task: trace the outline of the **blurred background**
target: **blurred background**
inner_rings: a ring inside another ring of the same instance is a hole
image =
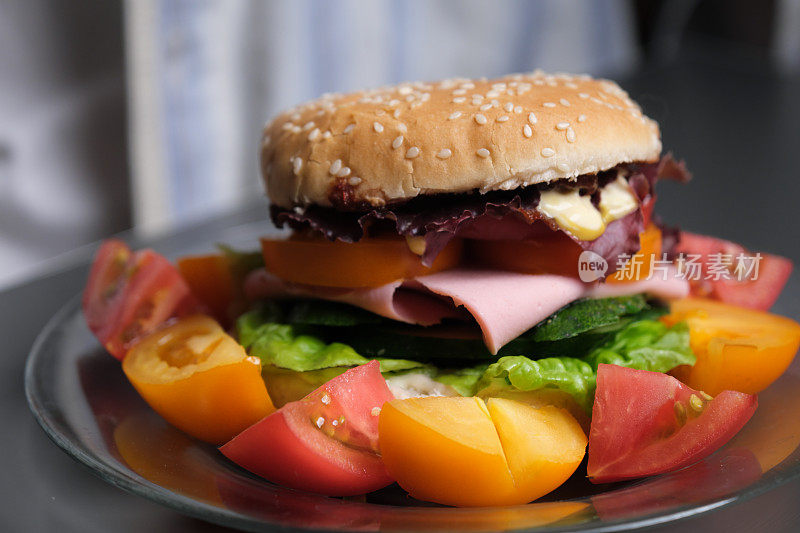
[[[407,80],[491,76],[540,68],[616,78],[662,126],[665,147],[686,160],[696,179],[689,186],[664,188],[658,208],[666,220],[799,259],[800,226],[789,209],[800,190],[794,157],[800,143],[800,0],[528,0],[338,0],[127,0],[17,0],[0,0],[0,290],[67,261],[70,251],[128,228],[147,238],[262,201],[265,219],[268,213],[258,177],[257,150],[261,127],[276,111],[329,91],[346,91]]]

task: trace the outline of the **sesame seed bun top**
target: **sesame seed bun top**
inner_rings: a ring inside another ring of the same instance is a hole
[[[351,209],[367,205],[378,206],[422,195],[510,189],[598,172],[626,162],[657,160],[661,152],[658,124],[643,115],[637,104],[614,82],[561,74],[549,75],[538,71],[530,74],[516,74],[493,80],[453,79],[430,83],[417,82],[348,94],[327,95],[282,113],[265,127],[261,152],[262,170],[271,202],[282,207],[313,204]]]

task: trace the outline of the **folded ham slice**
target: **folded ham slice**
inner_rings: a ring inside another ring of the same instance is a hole
[[[481,329],[486,346],[493,353],[562,307],[580,298],[587,297],[599,298],[644,293],[663,298],[678,298],[687,296],[689,291],[688,282],[675,276],[672,271],[665,279],[658,278],[623,284],[584,283],[574,278],[552,275],[535,275],[489,270],[456,269],[387,284],[376,288],[345,289],[293,284],[282,281],[262,268],[250,274],[245,282],[245,295],[252,301],[265,298],[310,297],[347,303],[398,321],[426,326],[436,324],[447,318],[474,318]]]

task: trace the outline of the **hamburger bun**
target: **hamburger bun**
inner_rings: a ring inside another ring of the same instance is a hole
[[[398,202],[421,195],[510,189],[603,171],[621,163],[655,161],[662,151],[657,123],[643,115],[640,108],[615,82],[583,76],[537,73],[518,74],[492,80],[453,79],[430,83],[416,82],[348,94],[329,94],[282,113],[265,127],[261,151],[261,166],[271,203],[284,208],[314,204],[349,209]]]

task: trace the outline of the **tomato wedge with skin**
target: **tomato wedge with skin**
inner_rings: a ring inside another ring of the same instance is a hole
[[[364,365],[351,369],[329,381],[301,400],[289,403],[244,431],[220,448],[223,454],[238,465],[270,481],[289,487],[332,496],[362,495],[393,483],[378,454],[378,422],[381,409],[384,403],[394,398],[381,375],[377,360]]]
[[[366,238],[354,243],[296,236],[289,239],[261,239],[262,249],[266,269],[285,281],[310,285],[351,288],[376,287],[395,281],[433,273],[455,267],[461,260],[463,244],[459,239],[452,239],[439,254],[430,267],[423,266],[421,257],[412,251],[404,238]]]
[[[172,318],[202,312],[204,307],[193,296],[189,287],[174,266],[164,257],[149,249],[134,252],[122,241],[112,239],[104,242],[96,253],[82,300],[84,315],[90,329],[107,350],[116,358],[122,360],[128,351],[139,339],[153,331]]]
[[[597,374],[597,384],[588,447],[588,476],[593,483],[611,482],[660,474],[680,469],[696,462],[711,454],[732,438],[747,422],[757,408],[757,397],[727,390],[712,399],[703,393],[693,390],[672,377],[662,373],[631,369],[614,365],[600,364]]]
[[[244,348],[225,332],[215,320],[202,314],[181,319],[145,337],[131,349],[123,361],[123,370],[131,383],[147,403],[168,422],[195,438],[218,445],[225,442],[246,428],[274,411],[273,407],[261,375],[261,364],[257,357],[248,356]]]
[[[734,272],[735,264],[730,265],[728,275],[718,276],[710,271],[713,256],[721,254],[735,261],[738,254],[753,255],[740,245],[721,239],[681,231],[679,242],[675,250],[675,254],[684,254],[685,257],[700,256],[701,267],[699,279],[692,275],[686,266],[686,275],[690,279],[692,294],[696,296],[713,298],[733,305],[766,311],[775,303],[793,270],[793,264],[789,259],[772,254],[760,253],[761,259],[758,265],[757,277],[753,274],[753,279],[738,280]]]
[[[791,319],[762,311],[739,307],[708,299],[687,298],[670,302],[670,313],[660,319],[670,326],[682,321],[689,325],[691,348],[698,358],[693,366],[680,366],[674,369],[670,373],[691,387],[715,394],[724,390],[732,390],[752,394],[761,392],[781,376],[790,365],[800,347],[800,324]]]

